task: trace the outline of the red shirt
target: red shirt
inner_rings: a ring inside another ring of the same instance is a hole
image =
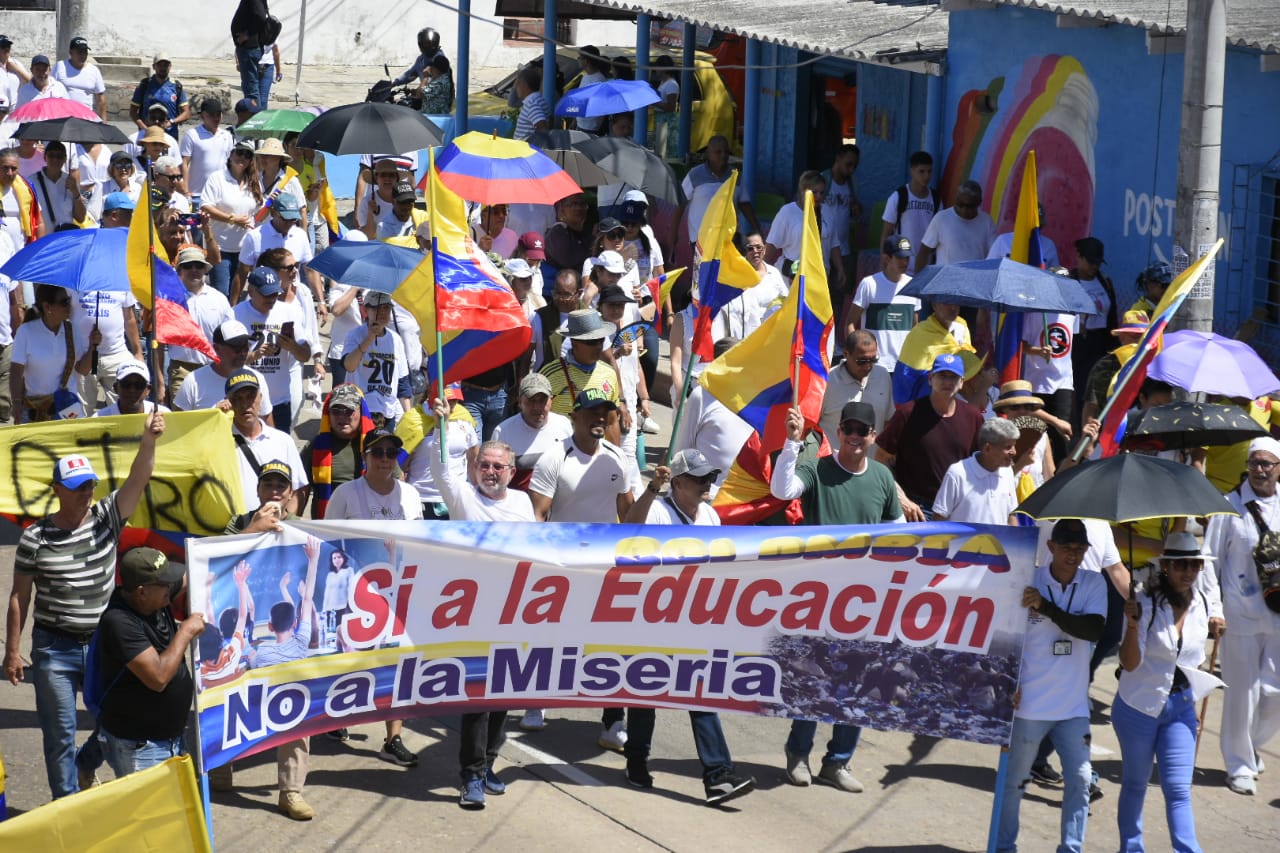
[[[894,472],[896,480],[908,497],[925,508],[931,506],[948,467],[978,450],[978,432],[985,420],[979,409],[957,398],[953,414],[947,417],[939,415],[927,396],[900,406],[877,439],[877,445],[896,457]]]

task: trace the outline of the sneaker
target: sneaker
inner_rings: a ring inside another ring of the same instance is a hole
[[[349,730],[345,727],[326,732],[325,736],[331,740],[338,742],[347,742],[350,738]]]
[[[1097,782],[1091,782],[1089,789],[1089,802],[1092,803],[1104,798],[1104,792]]]
[[[598,745],[603,749],[619,752],[623,750],[627,741],[627,734],[624,721],[620,720],[603,730],[598,739]]]
[[[718,805],[748,794],[753,790],[756,784],[754,777],[739,775],[726,769],[704,784],[707,805]]]
[[[1062,784],[1064,780],[1063,775],[1046,762],[1046,763],[1038,765],[1033,765],[1030,772],[1032,779],[1042,784],[1051,785],[1055,785]]]
[[[797,786],[809,786],[812,782],[812,776],[807,755],[796,755],[786,751],[786,775],[789,782]]]
[[[641,431],[647,434],[658,434],[660,431],[660,425],[651,417],[643,417],[640,424]]]
[[[314,809],[304,800],[300,792],[291,791],[287,792],[282,791],[279,796],[278,807],[282,813],[293,820],[306,821],[313,819],[315,815]]]
[[[503,795],[506,791],[506,785],[494,772],[491,768],[486,768],[484,775],[484,789],[488,794],[497,795]]]
[[[643,789],[653,788],[654,780],[647,768],[647,760],[643,758],[627,758],[626,776],[628,781],[632,786]]]
[[[208,771],[208,777],[211,790],[219,792],[229,792],[233,790],[233,766],[230,764],[226,764]]]
[[[474,774],[464,782],[460,789],[459,806],[466,810],[481,810],[485,808],[485,778],[480,774]]]
[[[831,763],[824,763],[817,777],[818,781],[831,785],[841,790],[852,793],[861,793],[864,789],[863,784],[853,776],[847,765]]]
[[[544,718],[543,711],[539,709],[534,709],[525,711],[518,725],[521,731],[529,732],[540,731],[546,728],[547,724]]]
[[[1260,754],[1255,753],[1255,758],[1256,774],[1260,775],[1265,772],[1265,764],[1263,758]]]
[[[1231,791],[1239,794],[1251,796],[1256,793],[1256,785],[1255,781],[1251,776],[1243,774],[1229,777],[1227,781],[1227,786]]]
[[[77,770],[78,790],[83,791],[88,790],[101,784],[97,776],[95,771],[90,770],[77,766]]]
[[[400,766],[415,767],[418,763],[418,757],[404,745],[400,735],[396,735],[389,740],[385,741],[379,756]]]

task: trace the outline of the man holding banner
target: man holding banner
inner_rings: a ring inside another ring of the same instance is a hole
[[[5,674],[14,686],[23,680],[25,668],[18,649],[28,613],[33,603],[32,662],[37,714],[43,735],[46,770],[54,799],[79,791],[75,763],[76,691],[83,688],[87,646],[113,591],[117,544],[124,521],[137,509],[154,468],[156,442],[166,427],[163,413],[153,413],[148,419],[128,476],[120,488],[94,503],[93,496],[99,478],[88,459],[80,455],[63,456],[54,467],[52,488],[58,502],[58,511],[26,528],[18,543],[7,616]]]

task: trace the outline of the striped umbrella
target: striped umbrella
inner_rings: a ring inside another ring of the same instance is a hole
[[[464,199],[486,205],[504,203],[532,203],[549,204],[583,191],[564,170],[544,154],[524,142],[471,132],[457,138],[442,150],[435,162],[443,185]]]

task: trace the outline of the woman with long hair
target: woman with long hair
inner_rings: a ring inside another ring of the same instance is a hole
[[[222,171],[209,177],[203,190],[201,210],[210,218],[215,241],[221,254],[221,260],[210,270],[209,283],[226,296],[240,290],[239,281],[232,287],[233,276],[237,275],[240,245],[245,235],[254,226],[254,218],[263,201],[263,194],[257,172],[252,143],[241,141],[234,146]]]
[[[341,640],[339,630],[344,616],[350,612],[349,599],[351,583],[355,572],[355,567],[348,554],[341,548],[335,547],[330,556],[329,571],[323,576],[323,602],[322,613],[326,647],[341,651],[347,650]]]
[[[53,420],[58,416],[55,395],[62,390],[75,394],[69,384],[72,373],[87,375],[90,369],[92,351],[102,337],[95,328],[88,341],[76,341],[71,321],[71,296],[63,287],[39,283],[35,288],[35,316],[22,323],[14,334],[9,381],[15,424]]]

